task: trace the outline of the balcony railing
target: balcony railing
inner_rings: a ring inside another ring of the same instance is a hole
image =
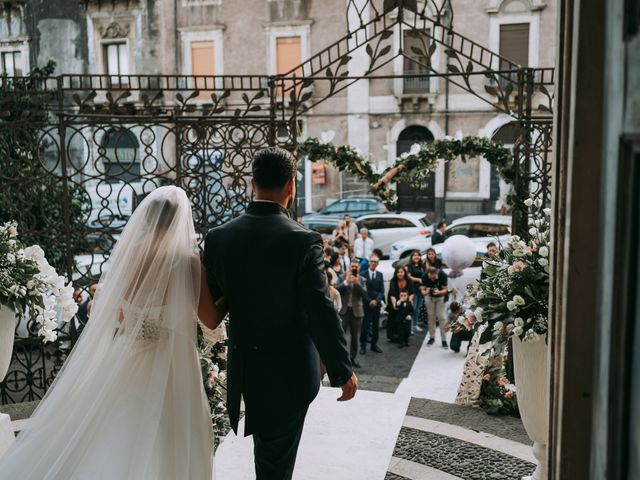
[[[430,84],[430,77],[409,77],[403,79],[403,93],[428,93],[431,91]]]

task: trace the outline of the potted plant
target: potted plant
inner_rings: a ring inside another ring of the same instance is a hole
[[[529,436],[534,442],[533,450],[539,464],[532,478],[536,480],[547,479],[546,464],[546,448],[548,428],[548,406],[549,384],[548,368],[549,354],[547,342],[548,316],[550,233],[550,209],[542,208],[542,200],[530,198],[523,202],[529,211],[529,224],[528,239],[523,239],[514,235],[498,256],[484,260],[482,279],[469,288],[469,302],[471,306],[459,322],[470,328],[479,329],[484,326],[479,343],[487,344],[486,353],[494,357],[502,356],[511,338],[513,345],[515,381],[519,409],[524,426]]]
[[[77,311],[77,306],[73,298],[73,286],[65,284],[65,278],[58,275],[53,267],[49,265],[42,249],[37,245],[25,248],[19,240],[16,222],[8,222],[0,225],[0,382],[4,379],[11,360],[17,317],[33,319],[39,327],[38,335],[42,337],[44,342],[51,342],[57,339],[58,318],[63,322],[68,322]]]

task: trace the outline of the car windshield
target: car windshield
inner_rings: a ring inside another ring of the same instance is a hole
[[[431,223],[426,215],[419,220],[419,222],[424,226],[430,226],[431,224]]]

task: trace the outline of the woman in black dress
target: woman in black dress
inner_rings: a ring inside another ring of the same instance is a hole
[[[403,290],[411,291],[412,287],[412,284],[408,277],[407,268],[402,266],[400,267],[396,267],[393,277],[390,282],[389,291],[387,299],[388,310],[387,333],[388,340],[394,342],[398,340],[399,332],[397,318],[397,310],[396,305],[399,299],[399,293]],[[410,298],[410,302],[414,299]]]
[[[419,315],[420,309],[424,302],[424,299],[420,293],[421,280],[426,270],[422,262],[422,257],[419,250],[415,250],[411,253],[410,262],[408,266],[408,278],[413,283],[413,287],[408,290],[413,293],[413,309],[412,332],[421,332],[422,330],[418,325]]]

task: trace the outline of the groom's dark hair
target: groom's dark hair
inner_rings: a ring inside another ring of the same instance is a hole
[[[276,147],[269,147],[260,150],[255,154],[252,167],[253,179],[258,187],[267,190],[281,189],[290,180],[296,175],[297,166],[297,162],[294,156],[288,151],[282,148]]]

